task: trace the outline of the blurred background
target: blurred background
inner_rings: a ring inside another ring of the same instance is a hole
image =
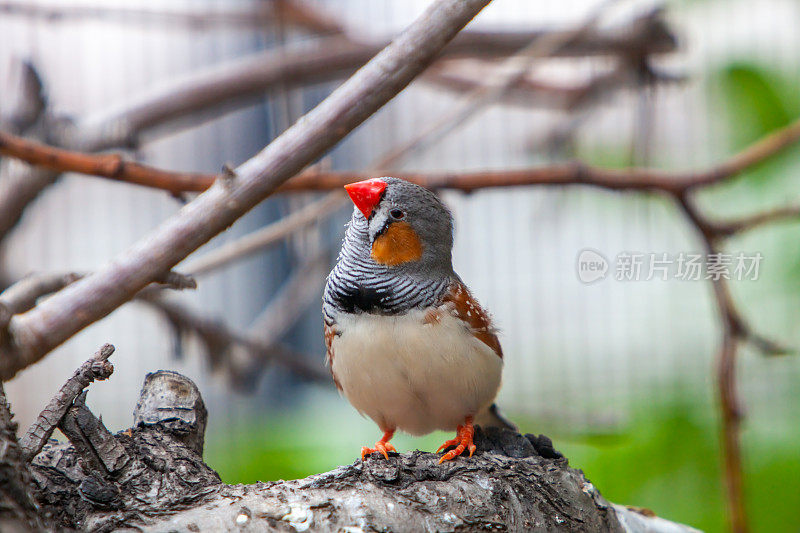
[[[651,508],[660,516],[708,531],[724,530],[725,514],[713,365],[721,332],[709,281],[615,280],[614,259],[621,253],[668,254],[703,252],[695,231],[665,197],[582,187],[528,187],[441,193],[456,217],[455,268],[499,323],[506,364],[499,404],[524,432],[544,433],[613,502]],[[591,17],[599,30],[621,39],[641,35],[647,45],[541,58],[531,67],[529,91],[517,91],[405,158],[398,171],[453,171],[524,168],[574,160],[605,167],[707,168],[800,116],[800,3],[796,0],[684,0],[603,4],[581,0],[541,3],[524,0],[495,0],[468,29],[494,32],[574,29]],[[115,344],[115,373],[109,381],[92,385],[88,403],[112,431],[127,428],[145,373],[161,368],[175,369],[197,381],[210,411],[205,459],[228,483],[301,477],[353,461],[361,447],[380,436],[373,423],[360,417],[329,383],[314,383],[277,365],[257,364],[235,374],[208,353],[214,349],[142,303],[132,303],[90,327],[5,386],[21,427],[26,427],[63,382],[103,341]],[[91,122],[142,96],[157,93],[194,73],[269,50],[304,50],[322,39],[314,31],[270,17],[272,2],[86,0],[55,3],[0,1],[0,82],[11,79],[19,59],[34,65],[45,88],[50,113]],[[245,331],[278,298],[290,318],[271,324],[277,341],[320,369],[324,354],[319,306],[324,278],[334,260],[351,207],[336,207],[269,249],[198,277],[198,289],[170,297],[203,316]],[[142,237],[182,206],[180,200],[160,191],[78,175],[64,175],[32,204],[3,245],[3,278],[16,279],[32,271],[89,272]],[[800,492],[793,487],[800,472],[800,360],[793,356],[769,357],[745,347],[738,358],[739,385],[745,408],[743,443],[746,499],[754,531],[798,530]],[[341,80],[275,86],[252,101],[145,133],[129,156],[164,168],[210,172],[243,162],[329,94]],[[498,74],[502,57],[454,60],[434,77],[416,82],[319,162],[322,169],[360,172],[389,150],[413,138],[455,105],[466,90]],[[725,252],[763,255],[757,280],[730,281],[735,301],[758,332],[792,347],[800,347],[800,248],[796,223],[763,226],[726,242]],[[740,177],[702,192],[699,204],[713,216],[742,215],[799,199],[800,149],[794,147]],[[309,0],[305,3],[341,24],[352,38],[378,43],[399,31],[426,7],[426,0]],[[196,258],[317,200],[324,192],[275,195],[199,252]],[[608,277],[587,285],[577,275],[577,258],[583,249],[596,250],[611,262]],[[436,434],[423,438],[397,437],[397,449],[434,449],[449,435]],[[235,349],[216,357],[237,357]]]

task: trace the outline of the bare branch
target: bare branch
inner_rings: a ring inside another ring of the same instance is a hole
[[[738,346],[738,338],[726,331],[723,335],[716,363],[717,369],[717,383],[719,408],[722,414],[722,439],[724,476],[728,506],[728,512],[731,530],[735,533],[743,533],[747,531],[747,517],[743,485],[742,458],[740,440],[741,412],[736,387],[735,365]]]
[[[727,491],[728,511],[732,531],[739,533],[747,531],[747,516],[745,506],[740,438],[742,410],[736,384],[736,359],[740,341],[748,341],[767,354],[790,353],[789,349],[756,333],[746,322],[736,306],[725,277],[712,278],[715,299],[723,327],[722,338],[716,362],[718,399],[721,412],[722,449],[724,464],[724,477]],[[698,231],[708,254],[719,254],[718,241],[730,234],[721,231],[720,227],[709,221],[695,205],[690,197],[686,192],[675,197],[685,215]],[[767,150],[745,150],[746,154],[765,154]],[[753,159],[740,157],[733,159],[740,162]],[[774,135],[771,139],[784,139],[783,135]]]
[[[38,195],[58,178],[58,173],[45,169],[29,167],[16,161],[9,161],[6,174],[0,182],[0,243],[20,219],[25,209]]]
[[[166,274],[155,277],[157,278],[153,282],[164,287],[176,290],[196,289],[197,285],[193,276],[169,270]]]
[[[770,223],[781,221],[791,221],[800,219],[800,205],[787,205],[759,212],[733,220],[714,223],[715,228],[714,231],[724,236],[730,236],[757,228]]]
[[[12,285],[0,294],[0,300],[9,310],[13,314],[22,313],[34,307],[38,298],[57,291],[79,279],[83,275],[75,273],[65,274],[31,274]]]
[[[504,104],[511,104],[523,107],[542,107],[548,109],[570,110],[592,99],[596,95],[627,84],[630,76],[625,76],[623,71],[616,69],[610,72],[598,75],[586,82],[569,84],[559,84],[543,79],[534,79],[529,74],[517,80],[507,88],[501,99]],[[487,80],[493,79],[497,74],[497,66],[483,62],[470,60],[464,66],[455,61],[441,62],[434,65],[421,77],[422,81],[430,82],[438,87],[459,93],[466,93],[474,91],[483,86]]]
[[[113,373],[113,365],[107,360],[114,353],[114,346],[110,344],[104,344],[93,356],[79,367],[42,411],[26,433],[20,440],[24,461],[29,462],[39,453],[79,394],[91,383],[96,380],[105,380]]]
[[[345,29],[341,22],[332,17],[317,6],[313,6],[301,0],[274,0],[274,4],[273,8],[281,24],[286,25],[295,25],[316,33],[321,35],[330,34],[341,34],[345,32]]]
[[[18,314],[32,309],[35,305],[38,298],[58,291],[85,276],[85,274],[77,273],[56,274],[52,273],[34,273],[28,275],[10,286],[0,294],[0,303],[12,314]],[[158,276],[151,288],[159,291],[164,288],[176,290],[195,289],[197,285],[192,276],[171,271],[164,275]]]
[[[305,28],[318,33],[335,33],[341,30],[330,21],[317,16],[302,5],[286,1],[272,1],[249,4],[246,9],[226,10],[217,9],[208,11],[171,9],[140,9],[117,6],[86,6],[55,4],[47,5],[22,1],[7,0],[0,3],[0,14],[42,20],[52,23],[79,22],[90,20],[128,24],[162,25],[171,29],[178,27],[193,30],[203,30],[214,27],[254,28],[259,29],[274,23],[279,19],[290,25]]]
[[[282,240],[288,236],[330,214],[346,203],[346,197],[340,190],[335,190],[322,198],[305,206],[270,224],[238,239],[224,245],[186,264],[183,269],[194,275],[201,275],[261,251]]]
[[[130,161],[126,161],[118,154],[93,155],[60,149],[0,131],[0,155],[11,156],[37,166],[60,172],[74,172],[107,178],[162,189],[173,193],[206,190],[218,176],[208,174],[173,172],[167,171]]]
[[[129,463],[130,457],[124,447],[104,425],[102,420],[97,419],[84,403],[88,391],[82,391],[75,399],[59,423],[59,428],[70,441],[90,472],[94,472],[93,482],[103,485],[103,480],[107,475],[117,473]],[[94,496],[95,490],[83,490],[85,497]]]
[[[436,120],[420,130],[412,139],[400,145],[381,160],[382,167],[393,167],[410,154],[419,150],[434,145],[451,131],[482,109],[503,97],[512,87],[525,79],[536,59],[553,55],[566,44],[574,41],[580,36],[588,33],[594,28],[608,2],[601,2],[600,6],[592,10],[583,22],[574,29],[566,32],[552,33],[535,39],[503,62],[498,70],[499,74],[490,80],[489,84],[482,84],[466,95],[453,107]]]
[[[281,339],[313,302],[318,302],[329,263],[329,252],[318,254],[304,263],[281,288],[258,317],[253,322],[246,334],[235,331],[219,320],[204,317],[170,300],[161,297],[144,295],[139,298],[161,312],[175,328],[178,334],[187,331],[197,335],[202,341],[212,369],[223,367],[235,385],[253,388],[266,366],[274,361],[300,376],[315,381],[330,382],[322,367],[322,357],[318,358],[319,365],[310,364],[307,357],[279,343]]]
[[[114,148],[136,146],[140,134],[180,119],[189,124],[189,119],[204,121],[214,117],[217,113],[245,106],[262,99],[264,91],[276,86],[283,88],[333,80],[350,74],[381,49],[382,44],[365,44],[342,37],[324,41],[311,50],[273,50],[239,61],[194,74],[160,92],[142,97],[104,116],[84,119],[75,124],[66,122],[48,128],[48,138],[58,146],[93,152]],[[669,52],[675,49],[675,42],[656,12],[642,17],[632,30],[602,33],[589,33],[553,52],[557,55],[614,54],[636,55]],[[7,180],[0,181],[0,241],[19,220],[25,208],[46,188],[59,178],[55,172],[17,168]],[[443,51],[445,57],[500,57],[514,53],[536,38],[563,35],[558,32],[541,31],[509,33],[473,32],[459,37]],[[293,17],[317,27],[315,31],[338,28],[338,23],[307,6],[286,2]],[[198,191],[201,185],[195,184],[191,188]],[[113,158],[105,163],[115,165]]]
[[[728,176],[733,175],[764,161],[800,140],[800,120],[796,120],[790,124],[768,135],[717,167],[693,178],[691,187],[694,188],[715,183],[723,180]]]
[[[335,80],[350,75],[386,46],[388,42],[366,43],[343,37],[322,39],[316,46],[297,50],[274,49],[192,74],[155,93],[143,96],[105,115],[86,119],[66,128],[56,139],[59,146],[90,151],[98,151],[121,146],[134,146],[140,134],[179,119],[183,120],[182,125],[195,125],[199,121],[206,121],[222,113],[248,106],[262,99],[265,92],[279,85],[282,89]],[[672,52],[676,43],[655,13],[644,15],[632,28],[610,32],[587,32],[578,39],[569,31],[485,32],[466,32],[453,40],[441,53],[441,58],[476,57],[505,57],[516,53],[537,39],[561,44],[550,49],[553,55],[632,55]]]
[[[0,100],[0,127],[15,132],[24,132],[36,123],[42,114],[46,106],[46,99],[44,94],[43,85],[38,73],[31,63],[14,57],[10,76],[5,82],[5,87],[3,88],[4,98]]]
[[[277,345],[293,325],[297,322],[312,303],[318,303],[321,297],[323,284],[329,269],[329,252],[322,252],[304,263],[281,288],[248,328],[248,342],[244,347],[249,348],[254,346],[269,347]],[[271,352],[263,350],[251,350],[251,356],[243,360],[232,358],[231,372],[235,383],[247,385],[254,387],[261,373],[272,356]],[[323,358],[320,357],[316,368],[321,371]]]
[[[284,192],[337,190],[346,184],[356,180],[372,177],[379,173],[403,178],[430,189],[449,189],[471,192],[482,188],[536,185],[586,185],[615,190],[636,190],[661,191],[678,194],[685,190],[712,185],[738,175],[746,171],[795,144],[800,140],[800,119],[777,132],[769,135],[728,159],[707,169],[679,171],[661,170],[644,168],[608,169],[586,166],[579,163],[572,163],[529,169],[486,171],[463,173],[415,173],[380,170],[373,164],[374,172],[331,172],[311,170],[298,175],[279,187],[277,191]],[[175,192],[193,192],[205,190],[219,175],[197,174],[197,181],[183,179],[187,174],[156,169],[151,173],[145,170],[153,167],[140,166],[137,184]],[[100,168],[104,157],[70,151],[58,150],[71,156],[58,162],[62,171],[81,171],[76,166],[67,166],[66,161],[85,160],[83,171]],[[14,150],[12,144],[0,145],[1,153],[31,162],[47,158],[47,152],[32,154],[24,150]],[[0,132],[0,139],[18,138]],[[113,179],[127,179],[126,175],[114,175]]]
[[[321,356],[319,365],[310,365],[305,358],[282,344],[264,344],[251,339],[247,334],[234,330],[219,320],[203,316],[192,310],[173,301],[163,298],[154,298],[149,296],[140,299],[162,313],[172,325],[180,331],[188,331],[197,335],[205,345],[206,354],[209,359],[212,369],[223,368],[230,374],[230,359],[225,357],[234,345],[240,345],[250,353],[250,357],[266,362],[275,362],[285,367],[297,375],[315,382],[330,383],[330,378],[323,368]]]

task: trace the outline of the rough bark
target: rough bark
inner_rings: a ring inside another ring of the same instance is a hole
[[[13,416],[7,403],[2,383],[0,381],[0,532],[11,533],[43,530],[43,525],[37,515],[38,511],[31,489],[31,478],[28,469],[20,466],[23,462],[22,453],[17,441],[16,434],[17,425],[12,420]]]
[[[479,449],[472,458],[463,457],[439,466],[439,455],[418,451],[401,454],[392,453],[388,461],[376,454],[325,473],[298,480],[257,483],[253,485],[226,485],[202,459],[202,446],[207,414],[198,389],[188,378],[173,372],[161,371],[147,375],[134,416],[134,427],[113,436],[85,406],[83,393],[59,425],[72,443],[49,442],[31,464],[42,514],[59,528],[95,531],[135,530],[144,531],[628,531],[691,531],[683,526],[637,513],[607,502],[579,470],[573,469],[545,436],[521,435],[508,429],[490,428],[476,431],[475,442]]]

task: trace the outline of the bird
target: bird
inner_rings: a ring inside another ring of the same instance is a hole
[[[377,451],[388,460],[388,452],[397,452],[390,440],[397,430],[420,436],[437,430],[456,431],[455,438],[447,440],[436,452],[453,448],[440,457],[440,464],[468,451],[470,458],[477,448],[473,441],[476,418],[492,424],[513,427],[499,415],[493,403],[501,384],[503,353],[493,321],[452,267],[453,215],[433,192],[398,177],[378,177],[344,185],[354,206],[338,258],[326,281],[322,309],[327,361],[335,386],[360,413],[373,420],[384,434],[372,447],[362,447],[361,459]]]

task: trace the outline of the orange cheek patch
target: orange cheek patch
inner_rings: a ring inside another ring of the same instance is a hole
[[[371,257],[377,262],[384,265],[393,266],[413,261],[419,260],[422,255],[422,244],[417,234],[407,222],[395,222],[390,225],[385,232],[376,239],[372,246],[371,253]]]

